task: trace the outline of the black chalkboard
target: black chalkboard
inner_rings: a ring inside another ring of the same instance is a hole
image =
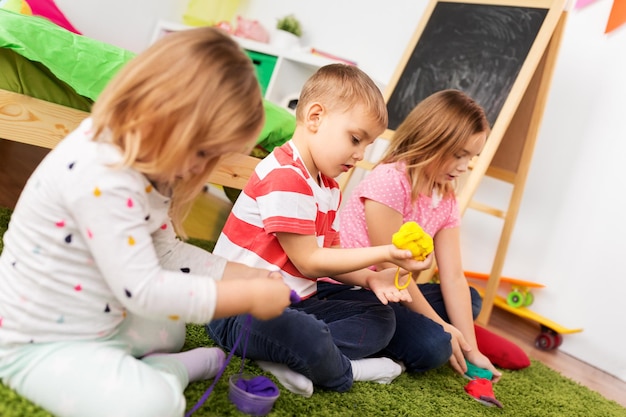
[[[463,91],[473,98],[485,109],[489,122],[493,126],[504,104],[547,14],[548,10],[543,8],[444,2],[437,2],[432,13],[399,76],[387,101],[389,116],[389,129],[395,130],[417,103],[431,94],[442,89],[453,88]]]

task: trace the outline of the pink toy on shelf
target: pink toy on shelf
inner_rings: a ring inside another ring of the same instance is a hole
[[[234,35],[239,37],[256,41],[262,43],[268,43],[270,37],[268,32],[262,25],[258,20],[250,19],[246,19],[238,15],[236,19],[237,22],[235,30]]]

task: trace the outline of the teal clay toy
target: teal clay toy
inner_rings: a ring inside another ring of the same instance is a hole
[[[477,367],[471,363],[466,359],[467,371],[464,375],[470,379],[481,378],[485,379],[492,380],[493,376],[492,372],[486,369]]]

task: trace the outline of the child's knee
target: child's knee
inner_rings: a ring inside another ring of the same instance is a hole
[[[482,299],[480,295],[476,289],[472,287],[470,287],[471,302],[472,308],[472,315],[474,320],[477,318],[481,310],[482,306]]]
[[[373,351],[378,351],[384,349],[390,342],[396,332],[396,315],[394,311],[390,306],[381,304],[370,309],[370,313],[362,318],[369,323],[364,328],[363,341],[372,346]]]
[[[437,368],[447,363],[452,355],[451,337],[449,333],[445,332],[438,332],[433,334],[417,346],[413,346],[412,353],[408,360],[404,362],[408,372],[421,372]]]
[[[186,404],[182,389],[177,389],[163,379],[154,379],[143,384],[137,392],[124,402],[124,410],[125,415],[141,417],[151,417],[155,416],[174,417],[179,417],[183,415]]]

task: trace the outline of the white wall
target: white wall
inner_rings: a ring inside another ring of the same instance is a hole
[[[598,0],[595,4],[570,13],[524,197],[504,268],[504,275],[536,280],[546,284],[546,288],[535,293],[535,310],[567,326],[585,328],[583,333],[566,336],[561,349],[626,381],[626,333],[622,331],[625,316],[622,297],[626,292],[626,242],[626,224],[623,220],[626,195],[621,185],[626,147],[624,100],[626,96],[626,26],[607,36],[603,33],[612,3],[608,0]],[[303,44],[354,60],[377,81],[387,84],[427,5],[427,0],[397,0],[393,3],[371,0],[318,1],[292,0],[242,0],[239,11],[244,17],[257,19],[269,29],[279,17],[293,12],[302,21],[304,28]],[[186,1],[137,0],[131,5],[125,0],[111,0],[105,3],[97,0],[56,0],[74,25],[86,35],[138,52],[148,45],[157,19],[180,21]],[[469,210],[464,218],[463,247],[465,268],[469,270],[489,271],[501,226],[497,219]],[[509,188],[487,178],[478,189],[477,197],[506,208]]]
[[[150,43],[156,23],[160,19],[174,21],[180,21],[187,2],[183,0],[110,0],[106,1],[96,0],[55,0],[56,4],[76,29],[85,35],[136,52],[140,52]]]
[[[622,297],[626,290],[625,242],[626,228],[622,213],[626,202],[626,196],[620,183],[626,146],[624,99],[626,95],[626,26],[608,35],[603,34],[612,2],[600,0],[586,8],[570,12],[522,204],[504,268],[504,274],[541,281],[548,287],[537,292],[533,309],[565,325],[585,328],[583,333],[568,336],[560,349],[626,381],[626,354],[623,348],[626,336],[621,330],[625,317]],[[486,223],[477,212],[468,212],[464,220],[465,227],[463,245],[466,267],[488,270],[490,257],[484,255],[496,249],[474,244],[495,234],[481,230]],[[496,187],[492,184],[482,184],[478,194],[494,198]]]

